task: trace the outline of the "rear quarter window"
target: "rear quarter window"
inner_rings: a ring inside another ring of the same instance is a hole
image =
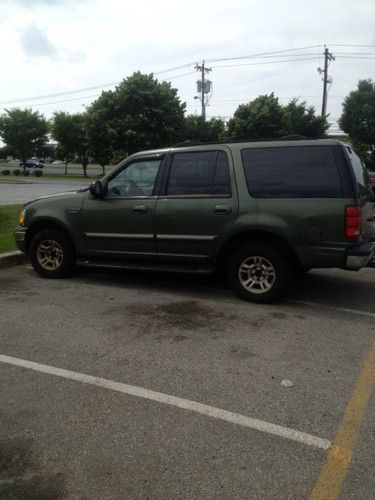
[[[297,147],[283,147],[253,148],[243,149],[241,153],[245,176],[249,193],[254,197],[277,198],[301,198],[305,197],[316,198],[336,198],[344,196],[339,173],[333,152],[330,146],[299,146]]]
[[[357,192],[360,197],[369,196],[373,196],[372,190],[372,186],[370,180],[369,174],[364,164],[361,159],[354,151],[347,147],[347,149],[356,182]]]

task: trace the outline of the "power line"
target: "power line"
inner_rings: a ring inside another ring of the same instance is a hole
[[[96,95],[81,96],[79,97],[62,100],[55,101],[51,102],[47,102],[31,104],[28,106],[33,107],[38,106],[51,105],[55,104],[68,102],[77,101],[84,99],[90,98],[99,97],[100,94],[94,94]]]
[[[312,58],[298,59],[281,60],[275,61],[266,61],[249,63],[245,63],[230,65],[215,65],[214,64],[213,69],[220,68],[227,68],[257,65],[274,64],[279,64],[287,62],[299,62],[313,60],[320,60],[320,57],[310,57]]]
[[[30,107],[42,106],[46,105],[50,105],[68,102],[78,101],[89,98],[95,98],[100,96],[100,94],[95,94],[91,95],[83,96],[78,97],[61,100],[53,101],[52,102],[34,103],[29,104]],[[172,76],[172,77],[166,79],[167,81],[170,80],[177,78],[183,77],[189,75],[195,74],[195,70],[190,72],[181,74]]]
[[[335,50],[335,54],[338,55],[357,55],[361,56],[366,55],[366,56],[370,55],[374,55],[375,53],[375,52],[336,52]]]
[[[290,95],[288,96],[278,96],[276,97],[286,99],[290,98],[291,99],[296,98],[300,99],[311,98],[321,98],[321,95]],[[246,96],[248,97],[238,98],[223,98],[215,99],[214,102],[224,102],[229,101],[227,102],[236,101],[245,101],[250,97]],[[332,98],[343,98],[346,96],[342,95],[334,95],[330,94],[331,99]]]
[[[218,69],[225,68],[269,64],[274,64],[286,62],[300,62],[319,59],[319,57],[311,57],[319,54],[309,53],[292,54],[291,52],[319,48],[323,45],[312,45],[307,46],[260,53],[250,55],[211,59],[206,60],[210,62],[233,61],[247,59],[279,58],[279,60],[254,62],[249,63],[226,65],[218,65],[213,67]],[[45,99],[64,96],[89,91],[102,89],[117,85],[121,82],[117,81],[93,86],[80,88],[67,91],[9,100],[4,101],[0,101],[0,104],[5,104],[21,103],[41,99]],[[339,58],[347,59],[370,60],[375,59],[375,57],[370,57],[375,53],[371,52],[342,52],[337,54]],[[194,62],[184,64],[152,73],[155,75],[160,75],[180,69],[186,68],[194,65]],[[375,48],[375,45],[337,44],[331,46],[342,47],[350,47]],[[195,72],[191,72],[178,75],[165,79],[170,80],[192,74]],[[68,102],[69,100],[64,100],[51,102],[51,104],[62,102]],[[33,106],[42,105],[42,103],[30,105]],[[283,59],[286,57],[291,57],[294,59]],[[70,99],[73,101],[78,99]]]
[[[99,85],[82,88],[61,92],[30,97],[25,98],[21,98],[3,101],[0,101],[0,104],[8,104],[24,102],[31,101],[31,100],[48,98],[59,97],[66,95],[88,91],[95,90],[120,84],[120,80],[115,82],[105,83]],[[194,65],[196,63],[189,63],[182,65],[178,66],[157,72],[152,73],[155,75],[162,74],[180,69]]]
[[[309,46],[300,47],[292,49],[287,49],[275,51],[267,52],[256,54],[241,56],[230,57],[224,58],[208,59],[205,61],[210,62],[217,62],[234,60],[249,59],[266,55],[278,54],[286,52],[291,52],[301,50],[306,50],[306,49],[322,47],[322,45],[313,45]]]
[[[171,68],[155,72],[152,73],[155,75],[157,75],[166,73],[180,69],[181,69],[192,66],[196,63],[193,62],[191,62],[189,63]]]
[[[166,80],[171,80],[173,79],[182,77],[190,75],[195,74],[195,71],[191,71],[189,72],[177,75],[171,76],[173,77],[166,78]]]
[[[366,45],[348,44],[330,44],[330,46],[339,47],[354,47],[371,48],[375,48],[375,45]]]
[[[341,55],[337,57],[340,59],[358,59],[367,60],[371,60],[375,59],[375,57],[357,56],[345,56]]]
[[[52,94],[48,94],[30,97],[26,98],[22,98],[4,101],[1,101],[0,104],[9,104],[14,103],[25,102],[36,99],[42,99],[47,98],[58,97],[71,94],[78,93],[86,91],[95,90],[106,87],[116,85],[120,82],[114,82],[110,83],[102,84],[100,85],[77,89],[69,91],[56,93]]]

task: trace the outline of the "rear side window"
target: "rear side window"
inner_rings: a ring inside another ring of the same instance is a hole
[[[255,197],[279,198],[286,197],[296,198],[305,197],[323,198],[328,197],[342,197],[343,193],[339,173],[331,148],[327,146],[300,146],[296,147],[278,147],[242,149],[242,159],[249,193]]]
[[[221,151],[206,151],[200,152],[177,153],[173,154],[166,193],[168,196],[207,195],[230,195],[230,190],[229,169],[227,156],[225,152]]]
[[[371,194],[371,185],[369,175],[367,170],[365,166],[359,156],[355,153],[349,147],[347,148],[349,156],[353,170],[356,181],[358,194],[360,196],[367,196]]]

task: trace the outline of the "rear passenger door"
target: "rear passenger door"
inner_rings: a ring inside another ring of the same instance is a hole
[[[186,148],[172,152],[170,156],[168,165],[164,173],[162,191],[157,202],[155,220],[155,229],[158,257],[163,260],[181,260],[203,262],[208,260],[212,254],[216,238],[230,226],[235,218],[238,210],[237,195],[232,162],[229,150],[223,146],[212,149],[204,149],[194,150]]]

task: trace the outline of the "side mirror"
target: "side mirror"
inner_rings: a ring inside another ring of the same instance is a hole
[[[91,195],[95,197],[96,198],[102,198],[104,195],[105,194],[105,190],[103,184],[102,185],[101,181],[98,180],[91,184],[89,188]]]

